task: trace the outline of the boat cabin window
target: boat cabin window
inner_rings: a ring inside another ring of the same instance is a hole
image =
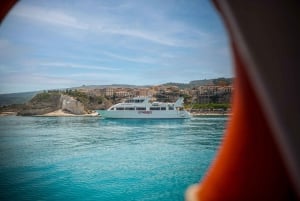
[[[174,110],[174,107],[172,106],[168,106],[168,110]]]
[[[116,110],[124,110],[124,108],[122,107],[117,107]]]
[[[133,107],[125,107],[125,110],[135,110],[135,108]]]
[[[153,102],[152,105],[154,106],[158,106],[160,104],[157,102]]]
[[[161,107],[161,110],[166,110],[166,107]]]
[[[140,103],[144,102],[144,99],[128,99],[130,100],[126,100],[125,103]]]
[[[160,107],[150,107],[150,110],[160,110]]]
[[[136,107],[136,110],[146,110],[146,107]]]
[[[135,100],[135,103],[141,103],[145,100],[141,99],[137,99],[139,100]]]

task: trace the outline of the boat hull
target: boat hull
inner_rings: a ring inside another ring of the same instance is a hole
[[[138,119],[186,119],[191,117],[191,115],[186,111],[175,111],[177,110],[169,111],[125,111],[113,111],[103,110],[99,110],[98,113],[104,118],[126,119],[131,119],[129,118]]]

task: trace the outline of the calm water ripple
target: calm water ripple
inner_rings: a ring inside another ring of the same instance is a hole
[[[199,181],[208,167],[219,145],[228,117],[209,117],[193,118],[189,120],[110,120],[98,118],[74,117],[0,117],[0,200],[121,200],[182,200],[186,187]]]

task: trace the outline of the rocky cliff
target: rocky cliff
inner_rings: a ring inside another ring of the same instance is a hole
[[[27,103],[25,105],[22,110],[18,112],[18,115],[24,116],[41,115],[48,113],[53,112],[60,109],[69,113],[79,115],[86,114],[88,113],[84,106],[81,102],[70,96],[66,95],[56,92],[48,93],[50,92],[46,92],[38,94],[34,97]]]
[[[87,110],[86,112],[84,105],[81,102],[74,99],[74,98],[67,95],[61,95],[60,99],[61,109],[70,113],[79,115],[83,114],[87,114]]]

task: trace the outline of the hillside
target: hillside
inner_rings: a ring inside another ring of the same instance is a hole
[[[190,82],[189,85],[196,86],[210,85],[227,86],[232,84],[234,79],[235,78],[218,78],[214,79],[209,79],[199,80],[195,80]]]
[[[217,79],[213,79],[195,80],[191,81],[188,83],[175,83],[171,82],[163,84],[165,86],[170,86],[170,85],[179,87],[180,89],[196,87],[199,86],[210,85],[227,86],[232,84],[234,79],[235,78],[215,78]]]
[[[170,85],[179,87],[180,89],[196,87],[197,86],[210,85],[227,86],[233,83],[234,78],[225,78],[221,77],[221,78],[210,79],[196,80],[191,81],[188,83],[182,83],[170,82],[162,84],[160,85],[166,86],[170,86]],[[79,87],[75,87],[71,89],[92,89],[111,88],[139,88],[152,87],[149,85],[136,85],[118,84],[114,84],[110,85],[84,85]]]
[[[20,111],[18,111],[18,115],[27,116],[36,115],[40,115],[55,111],[56,110],[57,110],[61,107],[61,103],[60,98],[61,100],[61,94],[57,93],[48,93],[44,92],[36,95],[28,102],[26,103]]]
[[[111,88],[139,88],[148,87],[150,86],[135,85],[119,84],[113,84],[109,85],[83,85],[79,87],[72,87],[71,89],[75,90],[78,89],[94,89]]]
[[[36,91],[34,92],[30,92],[18,93],[4,94],[0,94],[0,106],[10,105],[15,104],[23,104],[27,102],[35,96],[38,92]]]
[[[73,90],[68,90],[67,89],[68,95],[73,96],[85,104],[88,109],[102,108],[106,108],[109,103],[105,102],[105,100],[95,96],[89,96],[83,93],[79,93],[76,89],[91,89],[114,88],[141,88],[152,87],[148,85],[140,86],[135,85],[117,84],[113,84],[111,85],[90,85],[70,88]],[[199,86],[207,85],[211,85],[226,86],[232,84],[234,78],[218,78],[214,79],[210,79],[198,80],[191,81],[188,83],[178,83],[170,82],[161,85],[166,86],[170,86],[170,85],[179,87],[181,89],[191,88]],[[0,94],[0,107],[10,105],[16,104],[21,105],[19,104],[24,104],[33,98],[33,97],[40,92],[34,92],[19,93],[5,94]],[[71,91],[73,91],[73,94],[68,93]],[[74,92],[77,91],[76,94]]]

